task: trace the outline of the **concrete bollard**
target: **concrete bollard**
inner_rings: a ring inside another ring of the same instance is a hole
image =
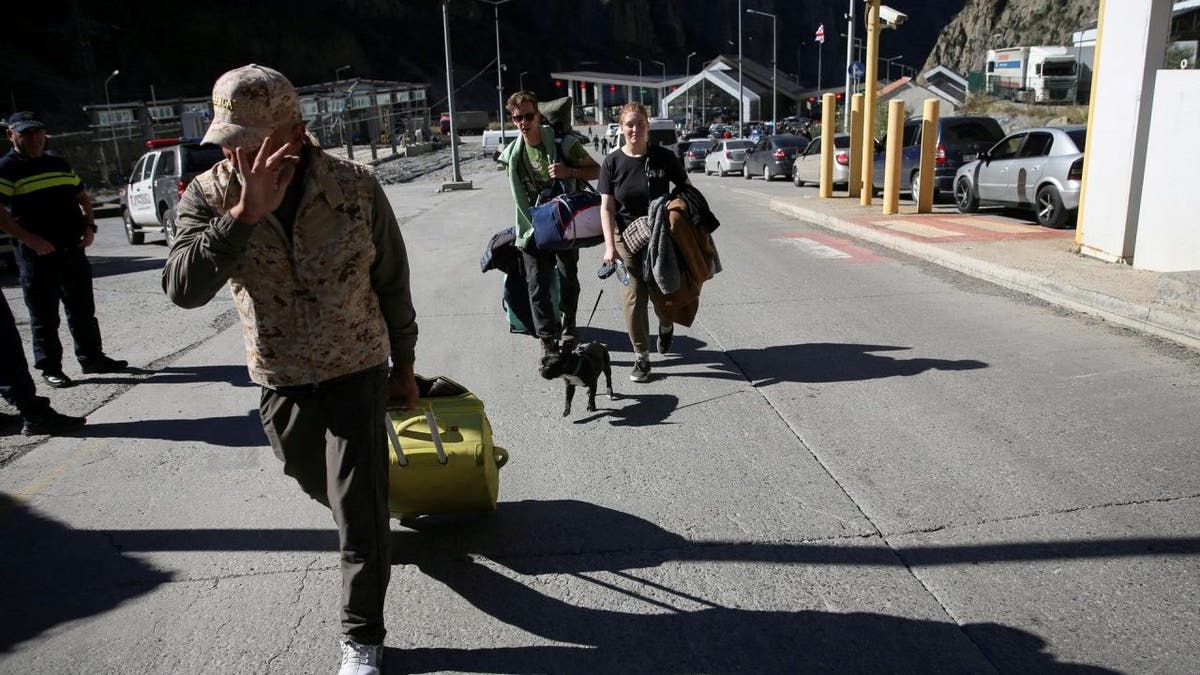
[[[913,199],[918,203],[918,213],[932,213],[934,186],[936,144],[940,105],[938,99],[929,98],[924,101],[923,112],[921,154],[919,168],[919,194],[913,195]]]
[[[834,136],[836,132],[835,123],[836,102],[835,95],[831,93],[827,93],[822,96],[822,131],[819,198],[832,198],[833,186],[832,176],[834,157]]]
[[[888,124],[884,176],[884,192],[882,214],[887,215],[897,214],[899,208],[899,190],[904,120],[904,103],[900,100],[891,100],[888,107]]]

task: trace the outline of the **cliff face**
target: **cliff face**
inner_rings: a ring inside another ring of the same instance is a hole
[[[941,65],[961,73],[983,70],[986,51],[993,48],[1034,45],[1071,45],[1071,34],[1097,18],[1099,0],[968,0],[960,13],[946,26],[921,70]]]

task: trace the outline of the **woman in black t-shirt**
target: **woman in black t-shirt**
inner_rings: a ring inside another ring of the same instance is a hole
[[[622,304],[625,321],[636,361],[629,378],[635,382],[647,382],[650,374],[647,299],[651,302],[659,320],[658,337],[658,350],[662,355],[669,351],[673,336],[673,324],[665,318],[662,309],[663,294],[652,281],[642,279],[640,267],[624,244],[620,234],[633,220],[648,214],[650,202],[670,191],[671,185],[680,186],[688,182],[686,172],[675,154],[660,146],[649,146],[647,140],[649,127],[647,111],[641,103],[629,103],[620,110],[619,123],[626,143],[605,157],[601,164],[598,189],[602,196],[601,209],[602,224],[605,240],[604,263],[609,265],[619,256],[629,273],[629,284],[622,289]]]

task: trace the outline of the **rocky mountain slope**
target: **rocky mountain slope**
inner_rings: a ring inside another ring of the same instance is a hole
[[[922,71],[941,64],[960,73],[983,70],[986,51],[991,48],[1032,45],[1071,45],[1071,33],[1082,29],[1087,24],[1096,20],[1100,0],[967,0],[961,12],[946,26],[925,63]]]

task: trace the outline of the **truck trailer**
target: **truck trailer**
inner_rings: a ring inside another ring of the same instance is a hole
[[[1029,46],[988,50],[986,57],[986,83],[988,92],[998,97],[1042,103],[1074,104],[1077,100],[1078,66],[1075,50],[1064,46]]]

